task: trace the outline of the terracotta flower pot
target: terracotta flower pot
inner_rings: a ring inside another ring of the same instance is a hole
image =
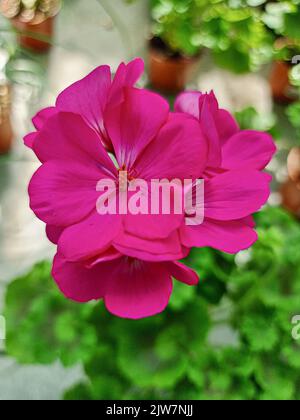
[[[185,89],[187,83],[190,81],[194,74],[200,57],[185,57],[179,54],[170,54],[163,48],[163,44],[155,38],[150,41],[149,48],[149,76],[151,85],[156,89],[168,93],[176,93]]]
[[[11,149],[13,140],[13,133],[10,116],[11,110],[11,89],[10,85],[6,82],[0,82],[0,155],[8,153]]]
[[[294,147],[290,152],[288,158],[288,172],[291,180],[296,183],[299,188],[300,188],[300,147]]]
[[[55,17],[50,17],[44,20],[38,20],[31,22],[24,22],[17,17],[11,20],[14,27],[20,32],[18,36],[19,44],[24,48],[30,49],[37,52],[47,52],[51,47],[51,42],[53,38],[54,30],[54,21]]]
[[[284,184],[283,184],[280,191],[282,199],[282,206],[288,211],[295,216],[300,219],[300,190],[297,186],[297,184],[290,180],[289,180]]]
[[[291,64],[289,62],[281,61],[274,62],[270,76],[270,84],[272,91],[273,97],[275,101],[286,104],[294,102],[298,97],[298,93],[296,89],[291,85],[289,78],[289,73],[291,68]]]

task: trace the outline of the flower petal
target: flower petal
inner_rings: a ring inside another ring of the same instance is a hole
[[[113,261],[122,257],[122,254],[112,247],[109,248],[98,256],[97,257],[85,262],[84,264],[87,268],[91,268],[95,266],[100,263],[105,262]]]
[[[171,181],[176,178],[181,180],[188,179],[196,179],[200,177],[206,165],[207,161],[208,146],[206,141],[202,134],[199,123],[193,118],[187,115],[186,114],[170,114],[168,121],[161,129],[156,137],[141,154],[135,165],[135,170],[139,177],[150,181],[152,179],[161,179],[165,178]]]
[[[122,217],[118,215],[100,215],[95,211],[88,217],[79,223],[65,229],[60,238],[58,245],[59,252],[69,261],[77,261],[91,259],[107,250],[110,246],[114,238],[120,233],[122,225]]]
[[[202,93],[197,91],[188,91],[181,93],[176,99],[174,108],[176,112],[185,113],[193,116],[198,119],[199,119],[200,113],[199,104],[199,100],[202,95]]]
[[[169,263],[165,263],[167,267],[169,272],[171,273],[172,277],[181,282],[192,286],[197,285],[199,282],[199,278],[197,274],[191,269],[183,264],[179,262],[167,262]]]
[[[134,197],[134,193],[130,192],[128,196],[129,200],[129,211],[124,220],[124,228],[131,235],[147,239],[161,239],[166,238],[182,224],[184,217],[184,211],[182,203],[183,199],[183,192],[181,186],[174,185],[174,187],[178,193],[178,199],[174,192],[173,188],[167,190],[166,194],[160,193],[159,189],[151,194],[151,184],[146,188],[140,187],[138,194],[138,200],[145,199],[145,206],[144,210],[147,214],[133,214],[130,210],[130,205],[131,201]],[[155,198],[159,208],[157,209],[160,214],[153,214],[151,207],[151,200]],[[174,201],[179,202],[180,206],[178,213],[176,215]],[[169,211],[169,214],[163,214],[163,205],[159,206],[163,202],[165,206],[169,206],[169,208],[164,208],[165,212]]]
[[[256,131],[246,130],[240,132],[229,139],[224,145],[222,149],[222,167],[226,169],[254,169],[261,170],[265,168],[276,151],[276,147],[272,138],[269,134]]]
[[[185,258],[188,254],[188,250],[182,246],[177,230],[171,234],[168,238],[164,239],[156,240],[136,237],[126,232],[121,233],[114,241],[114,247],[120,252],[125,255],[147,261],[165,261],[181,259]]]
[[[94,167],[90,167],[77,163],[68,161],[64,166],[61,161],[49,161],[41,166],[33,176],[29,184],[30,207],[41,220],[48,224],[62,227],[71,225],[80,221],[91,213],[95,209],[99,194],[96,190],[97,182],[104,176],[101,171]]]
[[[108,134],[113,144],[116,156],[121,168],[124,164],[128,170],[133,164],[139,155],[155,136],[167,119],[169,111],[169,106],[167,102],[157,94],[144,90],[132,88],[126,88],[124,91],[124,102],[117,107],[109,110],[105,115],[105,126]]]
[[[220,162],[220,145],[222,144],[239,131],[239,127],[236,121],[229,112],[223,109],[220,109],[216,98],[213,92],[207,94],[203,94],[199,92],[192,91],[188,91],[178,96],[175,105],[175,109],[177,112],[181,112],[189,114],[197,118],[200,122],[204,132],[210,142],[211,146],[209,156],[208,166],[219,166]]]
[[[168,238],[167,237],[180,226],[184,218],[183,214],[181,215],[172,214],[168,215],[150,215],[152,214],[144,215],[140,214],[138,215],[134,215],[128,214],[124,219],[124,226],[127,232],[132,235],[138,237],[151,240]]]
[[[234,254],[242,250],[248,249],[251,246],[256,242],[258,238],[256,232],[250,227],[241,221],[226,221],[226,222],[207,219],[202,225],[190,227],[186,226],[181,230],[181,238],[184,244],[189,247],[211,247],[227,253]]]
[[[57,254],[54,259],[52,275],[60,290],[67,298],[80,303],[88,302],[92,300],[98,300],[103,298],[108,288],[108,287],[115,262],[110,262],[99,264],[93,268],[87,269],[82,263],[72,263],[68,262],[61,256]]]
[[[204,134],[208,142],[208,153],[207,166],[212,167],[219,167],[221,163],[221,145],[220,138],[217,127],[216,122],[217,117],[219,110],[218,103],[215,96],[213,92],[209,94],[205,94],[200,96],[199,100],[200,120],[201,127]]]
[[[24,145],[29,148],[32,149],[33,149],[34,143],[36,138],[38,134],[37,132],[33,132],[31,133],[30,133],[24,137]]]
[[[103,124],[103,115],[105,107],[107,103],[109,93],[111,86],[111,72],[109,66],[100,66],[83,79],[75,83],[63,91],[57,98],[56,105],[59,111],[70,112],[77,114],[83,117],[86,122],[101,135]]]
[[[272,178],[270,175],[253,170],[235,170],[215,177],[207,181],[205,185],[205,217],[218,220],[235,220],[240,219],[258,211],[265,204],[269,197],[270,193],[270,182]]]
[[[239,128],[238,124],[231,114],[226,110],[220,108],[216,116],[216,125],[217,129],[221,142],[221,144],[223,144],[231,137],[239,132]]]
[[[37,113],[32,120],[33,124],[36,129],[37,130],[41,130],[47,120],[58,112],[56,108],[54,107],[50,107],[46,108]]]
[[[108,311],[117,316],[130,319],[138,319],[155,315],[163,311],[168,304],[172,291],[172,281],[171,276],[164,264],[149,263],[136,260],[130,261],[124,259],[120,261],[117,271],[117,274],[111,283],[108,291],[105,295],[104,301]]]
[[[38,112],[32,120],[34,126],[35,126],[36,130],[40,131],[43,127],[47,120],[57,113],[57,109],[54,107],[48,107]],[[37,132],[34,132],[30,133],[24,137],[24,145],[32,149],[36,138],[38,134]]]
[[[58,242],[61,235],[64,230],[64,228],[51,225],[46,225],[46,234],[48,238],[52,243],[57,245]]]
[[[116,175],[117,173],[115,166],[103,146],[99,137],[83,120],[80,116],[70,113],[58,113],[47,121],[42,130],[38,134],[34,143],[34,151],[41,162],[45,162],[51,160],[71,161],[82,162],[94,167],[96,166],[109,173]]]
[[[252,228],[255,228],[256,227],[256,223],[254,217],[252,216],[248,216],[246,217],[242,219],[241,218],[241,222]]]
[[[134,87],[135,84],[144,72],[144,63],[142,59],[138,58],[132,61],[126,65],[125,63],[121,63],[116,72],[110,91],[107,107],[114,107],[120,104],[124,99],[124,93],[123,89],[126,87]]]

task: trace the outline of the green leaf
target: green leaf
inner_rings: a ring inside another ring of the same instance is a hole
[[[257,352],[263,352],[272,350],[279,341],[279,336],[278,331],[275,325],[269,320],[263,316],[260,317],[253,314],[245,318],[241,323],[241,332],[244,338],[246,339],[250,346],[252,351]]]
[[[84,401],[93,400],[92,396],[90,386],[84,383],[81,383],[76,385],[72,388],[67,391],[64,395],[64,400],[71,401]]]

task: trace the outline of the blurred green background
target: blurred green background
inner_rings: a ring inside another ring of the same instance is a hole
[[[300,66],[293,58],[300,54],[300,1],[224,0],[65,0],[58,11],[57,1],[12,1],[3,2],[0,23],[0,174],[0,314],[6,318],[6,340],[0,340],[0,399],[170,399],[300,400],[300,335],[294,334],[292,321],[300,312],[300,190],[288,177],[286,161],[290,148],[300,146]],[[161,315],[141,321],[122,320],[108,314],[101,303],[78,305],[67,300],[58,292],[50,275],[51,259],[55,250],[45,238],[44,227],[28,209],[27,184],[38,163],[23,145],[22,137],[31,130],[31,118],[41,107],[51,105],[61,90],[100,64],[109,64],[115,70],[120,62],[136,56],[145,58],[148,71],[141,84],[162,92],[172,104],[177,91],[186,88],[208,91],[213,88],[222,106],[234,113],[241,127],[269,131],[276,140],[279,151],[268,169],[274,175],[273,190],[268,204],[256,218],[259,240],[252,249],[233,256],[206,249],[193,250],[185,262],[199,273],[201,281],[194,289],[177,283],[168,309]],[[43,34],[44,22],[51,20],[51,27]]]

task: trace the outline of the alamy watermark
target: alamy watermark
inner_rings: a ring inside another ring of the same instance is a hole
[[[300,62],[300,55],[295,55],[292,59],[291,61],[293,65],[298,65]]]
[[[0,341],[6,339],[6,322],[4,316],[1,316],[0,314]]]
[[[300,340],[300,315],[296,315],[292,318],[291,322],[293,326],[292,331],[292,336],[294,340]]]
[[[129,214],[134,215],[168,215],[172,214],[185,216],[185,223],[188,225],[199,225],[203,223],[204,219],[204,179],[198,179],[194,180],[188,179],[183,180],[178,179],[174,179],[170,181],[166,179],[153,179],[147,182],[146,180],[131,177],[126,170],[119,170],[119,175],[117,181],[109,178],[101,179],[97,184],[96,191],[100,193],[96,206],[98,214],[103,215],[125,215]]]

